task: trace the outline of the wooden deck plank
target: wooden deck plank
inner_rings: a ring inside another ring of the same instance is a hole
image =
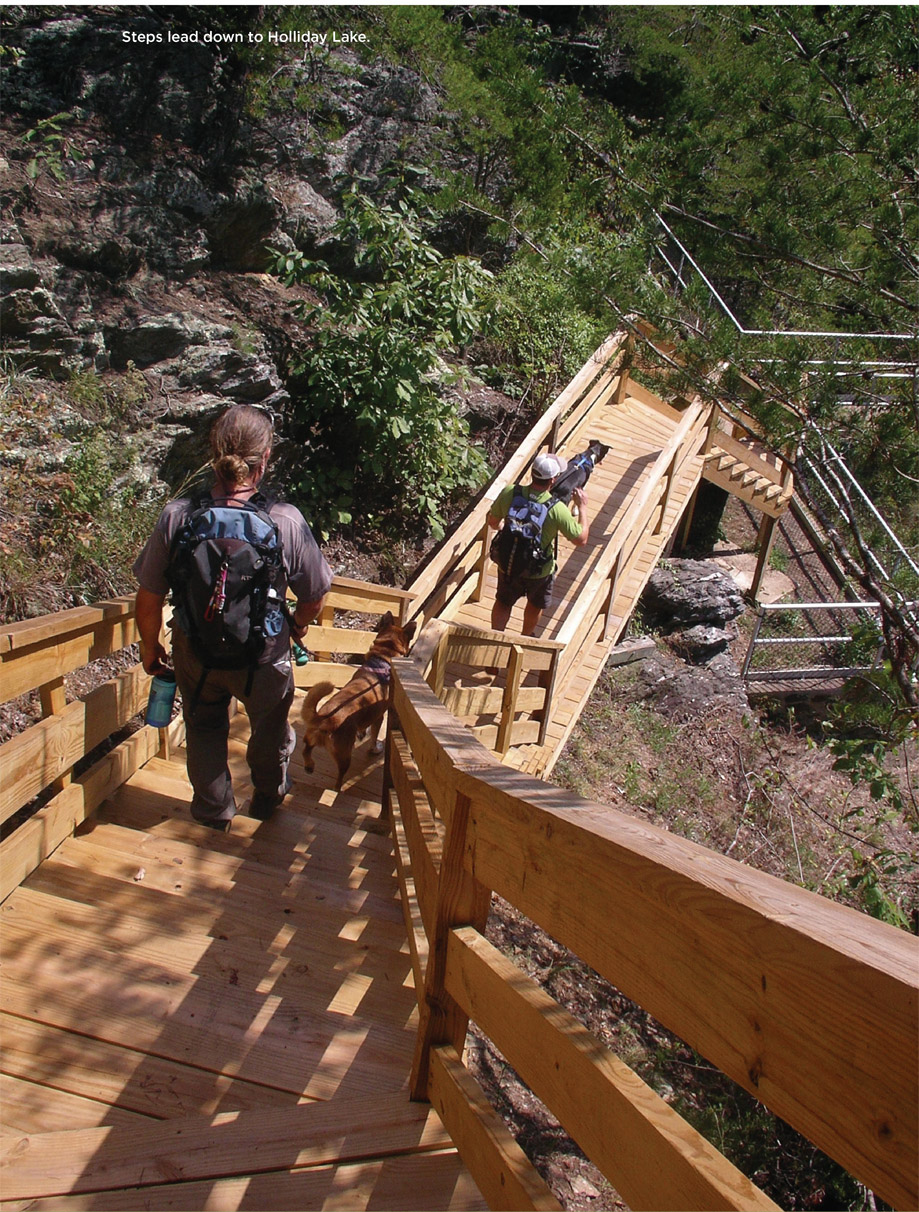
[[[395,1154],[424,1153],[451,1147],[451,1141],[431,1106],[410,1101],[404,1094],[358,1100],[343,1099],[284,1108],[269,1108],[130,1125],[109,1126],[0,1138],[0,1179],[5,1200],[158,1186],[164,1182],[187,1182],[301,1169]]]
[[[0,999],[0,1008],[8,1013],[216,1072],[233,1074],[300,1095],[325,1099],[344,1093],[373,1093],[406,1089],[414,1041],[413,1023],[408,1017],[404,1029],[276,994],[254,994],[219,981],[165,972],[156,966],[108,954],[88,955],[85,944],[76,950],[59,941],[44,958],[42,980],[12,973],[5,974]]]
[[[231,890],[236,898],[251,896],[255,901],[274,898],[278,869],[269,860],[276,849],[238,835],[221,835],[192,824],[201,839],[176,840],[101,821],[61,846],[57,855],[64,861],[99,863],[99,868],[135,880],[136,872],[143,867],[146,885],[160,887],[184,896],[221,897]],[[366,855],[341,848],[293,853],[282,869],[287,873],[283,894],[288,899],[317,884],[326,883],[342,889],[360,889],[378,905],[382,915],[398,922],[398,908],[390,857],[385,872],[364,864]]]
[[[76,1094],[44,1087],[38,1088],[30,1081],[0,1073],[0,1135],[26,1135],[84,1128],[96,1128],[104,1124],[118,1126],[149,1122],[148,1117]]]
[[[288,900],[274,898],[178,897],[173,890],[164,891],[148,885],[145,879],[137,883],[121,863],[115,872],[88,870],[64,847],[64,858],[50,858],[31,876],[27,886],[91,904],[115,905],[119,913],[126,902],[126,889],[131,889],[131,912],[148,919],[156,928],[179,935],[187,930],[242,939],[251,939],[268,949],[277,939],[293,952],[298,939],[313,933],[325,944],[330,936],[366,949],[381,947],[401,954],[406,944],[398,922],[374,916],[369,895],[359,890],[338,889],[330,885],[317,885]]]
[[[97,1212],[178,1212],[206,1208],[210,1212],[236,1212],[240,1209],[269,1209],[273,1212],[304,1212],[339,1209],[343,1212],[405,1212],[438,1209],[454,1212],[474,1212],[488,1207],[454,1149],[424,1154],[399,1155],[347,1164],[318,1167],[290,1173],[279,1172],[215,1181],[182,1183],[97,1194],[52,1197],[0,1203],[5,1212],[83,1212],[91,1209]]]
[[[305,937],[294,950],[286,937],[267,950],[253,940],[156,930],[145,917],[120,909],[117,917],[96,905],[70,902],[62,909],[60,899],[29,888],[21,888],[3,905],[1,952],[5,963],[41,964],[48,946],[47,940],[57,929],[64,941],[92,936],[104,937],[111,953],[125,954],[167,972],[174,968],[254,992],[281,994],[306,1000],[312,993],[342,1011],[347,1004],[352,1014],[371,991],[377,976],[388,986],[384,998],[374,1011],[384,1019],[404,1019],[414,1006],[410,989],[400,998],[391,986],[408,967],[396,951],[360,951],[351,944],[330,940],[316,947]]]
[[[0,1014],[3,1071],[33,1085],[38,1100],[57,1091],[78,1095],[110,1107],[117,1107],[157,1119],[279,1105],[294,1106],[298,1101],[298,1095],[146,1054],[130,1047],[110,1044],[46,1024]]]

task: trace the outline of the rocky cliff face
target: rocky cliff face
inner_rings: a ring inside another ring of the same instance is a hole
[[[162,420],[151,462],[160,466],[196,420],[228,402],[251,402],[282,411],[289,399],[287,380],[291,351],[307,337],[291,310],[292,294],[265,274],[269,248],[321,250],[337,214],[336,181],[357,173],[372,178],[397,152],[426,155],[438,133],[435,99],[426,85],[402,69],[363,63],[345,47],[287,66],[313,90],[310,110],[271,108],[254,117],[247,102],[245,65],[231,47],[166,41],[167,34],[189,33],[202,10],[102,8],[10,9],[5,22],[0,140],[2,344],[12,364],[60,381],[77,372],[142,372],[148,386],[151,413]],[[233,15],[223,20],[247,22],[249,9],[241,8]]]

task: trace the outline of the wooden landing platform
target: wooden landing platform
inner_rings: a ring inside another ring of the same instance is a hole
[[[417,1023],[416,999],[388,828],[380,818],[381,761],[358,748],[351,777],[340,794],[331,790],[332,763],[318,751],[316,775],[306,775],[298,754],[291,768],[295,789],[272,820],[262,823],[239,814],[226,836],[192,822],[183,753],[149,762],[13,894],[0,908],[2,1040],[0,1151],[6,1166],[0,1191],[4,1212],[32,1209],[470,1209],[487,1207],[432,1108],[409,1102],[407,1091]],[[244,759],[245,716],[233,723],[231,766],[241,809],[251,794]]]

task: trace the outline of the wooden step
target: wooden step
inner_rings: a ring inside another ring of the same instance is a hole
[[[51,1131],[98,1127],[104,1124],[113,1126],[149,1122],[149,1117],[76,1094],[47,1087],[43,1088],[40,1100],[36,1099],[35,1087],[31,1082],[6,1074],[0,1074],[0,1135],[20,1134],[31,1135]]]
[[[273,1171],[244,1177],[185,1182],[88,1194],[3,1202],[3,1212],[150,1212],[188,1212],[189,1208],[227,1212],[253,1208],[284,1212],[307,1212],[314,1209],[346,1208],[350,1212],[404,1212],[422,1203],[425,1209],[478,1210],[489,1207],[456,1153],[451,1149],[367,1159],[351,1163],[307,1167],[289,1172]]]
[[[112,1044],[24,1018],[0,1014],[4,1071],[29,1084],[41,1131],[53,1130],[55,1123],[41,1120],[46,1090],[50,1097],[59,1092],[82,1096],[109,1111],[121,1109],[156,1119],[176,1118],[189,1114],[297,1105],[298,1096],[238,1078],[218,1077],[204,1070],[144,1053],[131,1047]]]
[[[335,1099],[331,1102],[184,1118],[140,1125],[120,1125],[0,1138],[0,1180],[5,1200],[23,1200],[132,1189],[132,1199],[145,1190],[166,1184],[182,1183],[186,1200],[193,1189],[185,1184],[246,1175],[291,1174],[307,1169],[451,1149],[451,1142],[432,1107],[410,1101],[406,1095]],[[259,1207],[277,1207],[259,1197]],[[191,1203],[185,1207],[213,1206],[208,1202]],[[414,1206],[406,1190],[404,1207]],[[157,1199],[149,1206],[162,1207]]]

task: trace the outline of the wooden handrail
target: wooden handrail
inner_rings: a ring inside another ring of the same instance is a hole
[[[462,805],[462,840],[454,836],[449,853],[464,866],[461,878],[443,857],[437,883],[462,879],[500,894],[895,1206],[913,1207],[917,1198],[917,945],[914,937],[666,832],[501,766],[453,722],[410,660],[395,666],[394,703],[401,735],[425,794],[449,830],[457,802]],[[480,922],[428,911],[419,916],[438,925],[427,945],[438,950],[438,973],[426,986],[425,998],[445,1008],[451,1001],[495,1032],[496,1046],[527,1048],[521,1077],[550,1096],[550,1106],[633,1207],[761,1207],[769,1202],[669,1112],[660,1163],[630,1175],[628,1164],[598,1156],[595,1127],[599,1110],[594,1099],[553,1101],[572,1078],[567,1068],[559,1077],[553,1058],[571,1047],[564,1029],[557,1049],[528,1047],[523,1017],[564,1021],[533,993],[517,1004],[526,981],[492,958],[483,967],[475,938]],[[647,1096],[643,1091],[630,1098],[633,1074],[614,1097],[625,1099],[634,1123]],[[696,1158],[696,1177],[685,1187],[674,1177]],[[596,1043],[599,1087],[608,1055]],[[717,1203],[708,1183],[712,1166],[720,1193]],[[406,826],[405,834],[419,838],[418,826]],[[449,1010],[454,1039],[460,1026]]]

